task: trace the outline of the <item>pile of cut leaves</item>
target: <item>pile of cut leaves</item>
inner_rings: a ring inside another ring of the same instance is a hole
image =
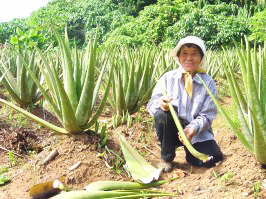
[[[177,195],[176,194],[164,192],[154,189],[150,189],[150,188],[162,185],[175,179],[165,180],[158,180],[160,176],[162,169],[155,168],[144,159],[126,140],[122,135],[119,135],[120,144],[126,163],[125,167],[126,167],[128,174],[132,177],[135,182],[127,181],[100,181],[94,182],[86,186],[83,190],[67,191],[63,184],[60,180],[56,180],[51,183],[49,183],[50,188],[46,189],[47,194],[43,192],[43,187],[49,185],[45,183],[33,186],[30,191],[30,196],[33,198],[40,198],[45,195],[54,196],[53,199],[80,199],[87,198],[85,199],[96,198],[114,198],[118,199],[127,198],[141,198],[150,197],[148,198],[167,196],[173,197]]]

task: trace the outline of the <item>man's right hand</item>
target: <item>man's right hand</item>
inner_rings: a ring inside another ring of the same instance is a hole
[[[162,96],[160,100],[160,108],[164,111],[169,111],[169,107],[168,103],[170,103],[172,99],[171,97],[166,96]]]

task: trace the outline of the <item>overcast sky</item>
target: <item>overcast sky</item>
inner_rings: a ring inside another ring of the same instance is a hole
[[[11,20],[15,18],[21,18],[25,17],[30,16],[31,12],[36,10],[41,7],[45,6],[50,0],[0,0],[0,22],[10,21]]]

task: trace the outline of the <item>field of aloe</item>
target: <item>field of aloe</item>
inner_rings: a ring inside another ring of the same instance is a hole
[[[165,72],[176,68],[176,64],[170,56],[169,50],[144,47],[139,49],[117,48],[107,48],[97,45],[97,41],[91,40],[85,50],[81,50],[70,44],[67,37],[56,35],[59,46],[42,51],[37,49],[31,51],[6,47],[0,50],[0,75],[1,79],[0,108],[0,198],[6,199],[13,198],[29,198],[29,191],[32,186],[39,183],[50,181],[64,176],[64,183],[69,190],[80,190],[90,183],[101,180],[132,181],[124,167],[125,161],[120,148],[118,134],[123,134],[131,145],[147,160],[156,167],[159,160],[159,146],[156,140],[152,119],[145,109],[145,105],[149,99],[153,88],[159,77]],[[194,168],[185,163],[183,151],[177,151],[176,165],[173,172],[161,175],[161,179],[169,179],[169,182],[150,192],[137,190],[131,198],[159,197],[159,193],[169,198],[243,198],[264,197],[266,186],[266,173],[264,169],[266,164],[266,108],[265,104],[266,90],[266,45],[250,46],[247,40],[242,46],[221,51],[208,51],[206,63],[207,73],[216,80],[219,93],[218,98],[213,98],[220,111],[217,119],[214,123],[214,133],[226,157],[223,163],[212,169]],[[52,160],[44,162],[50,152],[57,150],[57,156]],[[127,191],[128,196],[114,195],[109,198],[129,198],[133,193]]]

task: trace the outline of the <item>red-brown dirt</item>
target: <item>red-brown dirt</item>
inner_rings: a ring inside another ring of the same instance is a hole
[[[15,128],[5,123],[4,117],[1,117],[0,132],[0,146],[20,154],[23,158],[15,156],[17,163],[11,167],[6,175],[11,176],[11,182],[0,188],[0,199],[30,199],[28,191],[30,187],[36,184],[48,181],[64,176],[66,186],[73,189],[81,189],[91,182],[102,180],[130,180],[120,165],[124,162],[114,154],[121,155],[115,132],[122,132],[130,143],[148,160],[155,165],[158,163],[160,155],[159,147],[154,133],[151,129],[152,124],[150,116],[144,111],[134,115],[135,119],[134,125],[129,129],[124,125],[115,129],[109,128],[109,135],[108,150],[103,149],[98,146],[100,138],[94,134],[89,134],[77,135],[72,137],[62,136],[52,136],[51,131],[41,128]],[[225,156],[225,160],[219,165],[211,169],[199,168],[193,167],[186,163],[183,149],[179,147],[175,161],[175,167],[172,172],[162,174],[161,179],[168,179],[174,177],[180,178],[162,186],[158,189],[179,194],[176,198],[189,199],[219,199],[266,198],[265,188],[261,187],[257,192],[254,192],[254,187],[257,182],[263,182],[266,178],[266,170],[261,169],[259,164],[255,159],[253,155],[249,153],[232,133],[223,118],[219,115],[213,124],[214,134]],[[40,165],[44,158],[54,149],[58,150],[59,154],[56,158],[45,165]],[[7,157],[7,153],[0,149],[0,166],[9,166],[10,162]],[[73,171],[69,171],[69,167],[80,161],[83,163]]]

